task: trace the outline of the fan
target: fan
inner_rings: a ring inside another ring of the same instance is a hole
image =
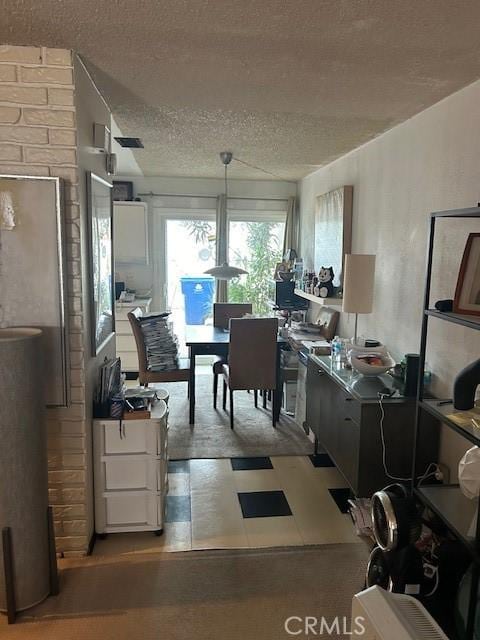
[[[421,521],[413,499],[408,496],[406,488],[399,484],[392,484],[374,494],[372,498],[372,518],[374,535],[378,545],[383,551],[390,551],[414,543],[421,535]]]

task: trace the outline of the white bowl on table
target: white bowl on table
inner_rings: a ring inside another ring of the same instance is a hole
[[[349,358],[352,368],[359,373],[365,376],[369,376],[373,377],[381,375],[385,373],[395,365],[395,362],[384,346],[373,348],[355,347],[349,351]],[[370,364],[364,359],[369,356],[374,356],[382,360],[383,365],[375,364]]]

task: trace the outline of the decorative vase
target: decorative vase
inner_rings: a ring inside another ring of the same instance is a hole
[[[475,405],[475,395],[477,386],[480,384],[480,359],[465,367],[457,376],[454,383],[454,395],[453,393],[454,408],[458,410],[471,410]]]

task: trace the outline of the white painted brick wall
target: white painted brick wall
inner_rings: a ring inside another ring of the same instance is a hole
[[[66,129],[55,129],[49,128],[49,141],[50,145],[54,145],[69,146],[76,147],[76,133],[74,130]],[[73,199],[78,199],[78,195],[77,197]]]
[[[0,102],[5,103],[9,103],[35,105],[46,105],[48,102],[47,92],[46,88],[30,87],[26,87],[16,83],[0,84]]]
[[[4,161],[11,162],[22,162],[22,148],[20,145],[4,143],[0,143],[0,162]]]
[[[16,82],[16,66],[4,64],[0,66],[0,82]]]
[[[23,121],[29,125],[43,125],[55,127],[67,127],[73,129],[75,125],[74,112],[73,110],[68,111],[64,110],[50,108],[46,109],[39,109],[22,108]]]
[[[60,148],[54,148],[50,146],[45,146],[43,147],[24,147],[24,158],[26,162],[32,164],[59,165],[76,166],[76,151],[74,148],[70,149]]]
[[[72,89],[68,89],[48,88],[48,104],[52,105],[69,106],[74,106],[74,93]]]
[[[38,65],[42,63],[42,48],[37,47],[13,46],[9,45],[0,45],[0,62],[12,62],[18,64],[29,63]],[[70,62],[67,64],[71,64],[71,54],[69,57]]]
[[[12,124],[16,124],[20,121],[21,113],[21,109],[17,107],[6,106],[0,105],[0,123]]]
[[[72,68],[59,68],[44,66],[40,67],[21,67],[20,72],[20,78],[23,83],[30,83],[46,85],[73,85],[73,72]]]
[[[48,129],[43,127],[35,127],[20,126],[0,125],[0,142],[11,142],[33,144],[47,144],[49,140],[49,136]]]
[[[35,47],[0,46],[0,173],[53,176],[61,177],[65,181],[68,318],[70,336],[71,382],[71,407],[47,410],[49,481],[49,499],[54,511],[57,551],[67,556],[84,554],[88,548],[86,476],[87,462],[84,353],[83,334],[80,226],[80,214],[79,199],[72,56],[70,51]]]
[[[47,48],[43,50],[43,60],[45,64],[55,66],[55,65],[64,66],[71,66],[71,52],[67,50],[59,49],[53,49]]]

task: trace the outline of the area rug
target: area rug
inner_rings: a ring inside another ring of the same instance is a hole
[[[60,576],[61,593],[20,616],[17,625],[8,627],[4,619],[0,620],[0,636],[5,640],[24,638],[31,640],[160,640],[280,640],[293,637],[304,638],[313,636],[302,634],[290,635],[285,628],[286,619],[292,618],[286,627],[298,632],[305,617],[325,618],[330,626],[338,616],[340,634],[334,633],[334,638],[348,638],[342,631],[344,617],[348,619],[345,628],[349,630],[352,595],[362,589],[368,550],[363,544],[340,544],[310,547],[258,550],[240,550],[169,553],[124,559],[92,557],[68,561]],[[329,637],[319,633],[316,637]]]
[[[290,417],[282,413],[276,428],[272,427],[271,409],[262,409],[259,397],[259,409],[254,408],[253,392],[237,391],[234,395],[235,429],[231,431],[228,411],[222,411],[221,389],[218,396],[217,410],[213,409],[212,377],[208,375],[198,375],[196,383],[196,400],[195,425],[189,425],[189,405],[186,393],[187,389],[186,383],[170,383],[160,385],[170,392],[169,409],[169,455],[170,459],[219,458],[274,456],[286,455],[293,456],[313,454],[314,446],[304,432]]]

